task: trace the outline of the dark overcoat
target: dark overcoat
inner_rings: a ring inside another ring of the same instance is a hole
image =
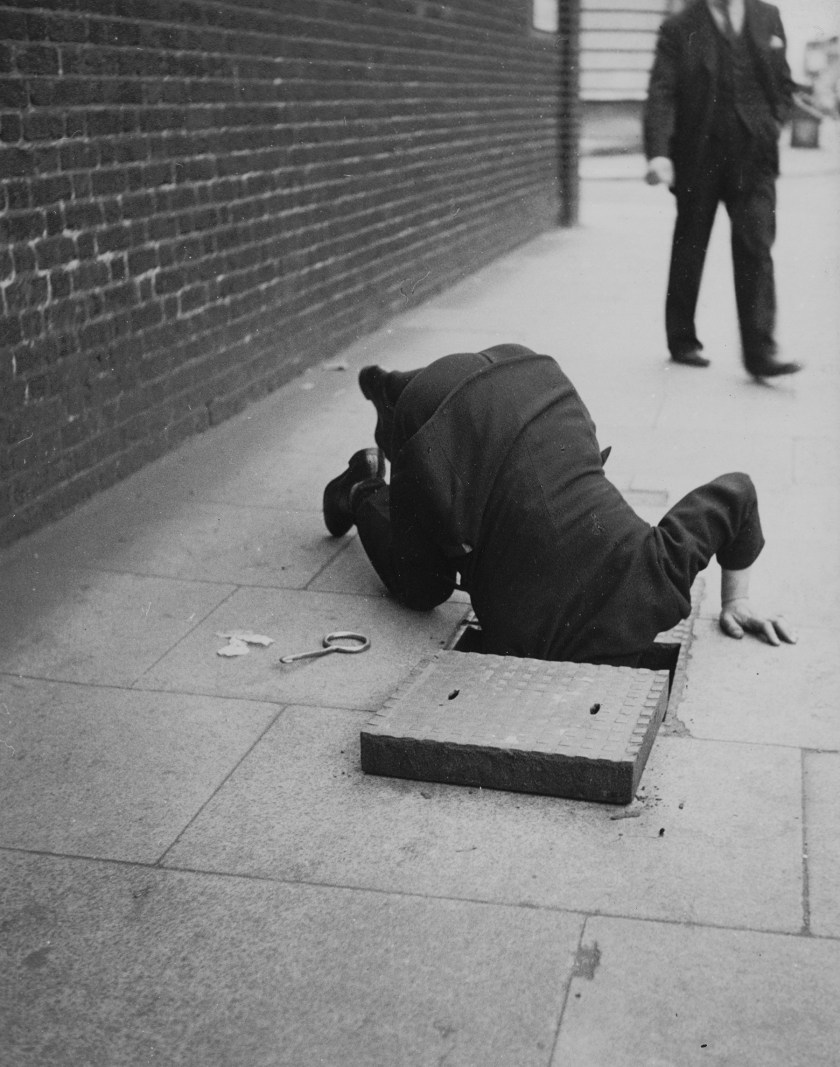
[[[517,346],[498,346],[494,351],[504,356],[461,381],[426,419],[423,392],[427,378],[421,372],[407,388],[397,408],[420,413],[417,427],[394,457],[390,490],[390,509],[394,544],[400,547],[403,567],[422,558],[429,604],[444,599],[451,590],[451,572],[456,566],[480,621],[487,652],[539,658],[598,661],[644,650],[659,632],[676,624],[690,609],[690,583],[675,582],[661,531],[640,519],[605,475],[594,424],[578,393],[554,359]]]

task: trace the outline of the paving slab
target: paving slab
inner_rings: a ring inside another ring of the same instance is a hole
[[[450,309],[446,293],[441,293],[430,302],[393,318],[383,327],[359,340],[344,351],[343,356],[354,369],[375,362],[389,369],[409,370],[425,366],[440,355],[462,351],[477,351],[486,346],[499,343],[498,334],[495,330],[474,325]],[[474,294],[471,299],[478,299],[483,285],[482,271],[475,276],[465,278],[461,284],[464,293]],[[521,322],[516,329],[516,338],[521,337]],[[365,411],[370,411],[369,402],[365,402]],[[431,316],[426,312],[429,308],[435,309]],[[438,308],[441,312],[440,319],[436,313]],[[491,264],[485,270],[489,270],[495,265]]]
[[[42,568],[38,559],[4,566],[2,598],[15,608],[0,614],[0,668],[2,672],[56,680],[87,682],[92,680],[105,685],[129,685],[195,627],[199,621],[233,592],[234,586],[220,583],[196,582],[95,571],[91,569],[59,566],[47,559]]]
[[[739,470],[749,474],[757,487],[760,505],[766,490],[793,487],[793,447],[790,440],[776,436],[736,434],[731,442],[705,437],[690,444],[667,434],[670,444],[664,448],[661,440],[653,441],[650,431],[635,445],[631,434],[614,435],[614,453],[607,463],[607,474],[612,477],[611,465],[625,463],[632,457],[636,473],[630,484],[634,488],[667,487],[674,502],[693,489],[725,473]]]
[[[714,399],[715,409],[715,425],[723,427],[731,420],[737,427],[737,433],[752,432],[766,434],[769,425],[774,427],[779,438],[792,438],[799,435],[820,436],[831,431],[836,407],[819,402],[819,384],[804,373],[777,380],[772,384],[754,382],[737,363],[739,381],[730,387],[728,374],[715,380],[712,374],[709,386],[704,387],[704,401]],[[707,435],[709,431],[709,411],[707,403],[697,404],[698,377],[708,372],[680,366],[669,368],[668,382],[674,384],[672,394],[657,423],[657,429],[668,434]],[[808,422],[803,422],[803,409],[808,409]],[[693,371],[695,376],[687,377]]]
[[[285,588],[303,588],[341,550],[341,543],[326,535],[320,510],[305,511],[206,502],[193,500],[150,509],[144,500],[129,502],[77,530],[78,535],[53,545],[56,567],[69,563],[107,571],[217,583]],[[48,553],[42,547],[41,560],[45,563]]]
[[[629,810],[580,802],[365,775],[360,768],[359,737],[366,716],[311,707],[288,708],[165,857],[168,866],[481,900],[780,930],[800,930],[802,920],[801,754],[782,748],[706,743],[659,736],[648,762],[639,802]]]
[[[840,752],[804,752],[804,777],[808,891],[811,932],[817,935],[840,938],[840,835],[840,787]]]
[[[277,715],[277,706],[237,700],[222,700],[0,677],[0,846],[152,863],[173,841]]]
[[[15,1067],[115,1067],[161,1063],[192,1067],[321,1067],[326,1064],[484,1067],[489,1064],[546,1067],[582,924],[581,916],[437,900],[161,872],[157,870],[0,853],[0,921],[4,935],[0,949],[0,1020],[7,1062]]]
[[[823,531],[820,540],[809,540],[803,537],[789,539],[773,535],[772,529],[768,529],[766,546],[754,565],[751,581],[750,598],[755,607],[771,613],[781,613],[798,629],[815,626],[840,628],[840,548],[837,543],[826,540],[827,531]],[[708,570],[711,586],[719,590],[719,570],[714,563]]]
[[[838,550],[835,532],[840,526],[840,478],[833,490],[825,486],[807,485],[793,485],[783,490],[760,488],[759,504],[765,535],[770,545],[779,539],[789,543],[798,539],[810,543],[819,543],[821,556],[826,556]]]
[[[840,1043],[840,942],[759,933],[620,920],[598,917],[587,920],[579,956],[589,966],[580,966],[572,982],[551,1067],[573,1064],[609,1064],[619,1067],[693,1067],[699,1065],[754,1067],[835,1067]]]
[[[798,436],[794,441],[794,478],[797,484],[836,488],[840,481],[840,444],[835,437]],[[838,405],[834,405],[835,415],[838,410]]]
[[[135,510],[139,504],[149,509],[150,514],[174,517],[198,505],[224,505],[231,507],[280,509],[284,514],[295,510],[320,514],[323,487],[338,471],[345,460],[343,448],[334,453],[323,449],[291,449],[284,445],[282,438],[272,439],[263,430],[262,440],[230,441],[229,446],[210,449],[207,437],[191,438],[177,451],[159,459],[151,470],[147,468],[110,491],[125,490],[121,506]],[[273,406],[273,396],[254,406],[258,409]],[[363,445],[373,436],[371,426],[367,434],[359,436]],[[321,434],[326,428],[317,427],[312,432]],[[282,412],[284,407],[275,402],[275,406]],[[314,528],[319,534],[322,528],[316,524]],[[69,524],[74,516],[61,521]],[[82,518],[86,508],[77,513]],[[227,423],[218,429],[229,429]],[[98,513],[96,523],[103,518]]]
[[[418,660],[442,648],[464,613],[463,603],[449,602],[430,612],[410,612],[389,598],[275,589],[241,588],[172,650],[137,680],[137,687],[271,701],[277,703],[309,703],[324,706],[373,709],[378,706]],[[338,630],[361,632],[371,638],[370,650],[353,656],[336,654],[286,665],[278,663],[281,656],[318,648],[325,634]],[[224,643],[215,635],[234,630],[252,630],[275,640],[271,648],[261,648],[244,657],[228,659],[215,654]]]
[[[837,665],[840,660],[840,630],[801,629],[798,645],[773,647],[748,635],[738,642],[722,634],[715,619],[700,619],[696,625],[688,673],[688,683],[678,713],[693,737],[752,744],[837,749],[840,745],[840,718],[837,713]]]

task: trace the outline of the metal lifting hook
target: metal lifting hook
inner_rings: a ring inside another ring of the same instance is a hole
[[[279,663],[289,663],[299,660],[320,657],[334,652],[350,654],[356,654],[367,650],[371,643],[369,638],[362,634],[349,631],[337,631],[326,634],[323,639],[321,648],[313,650],[281,657]]]

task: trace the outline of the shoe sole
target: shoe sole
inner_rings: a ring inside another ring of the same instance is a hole
[[[350,530],[353,524],[352,517],[348,518],[342,513],[335,512],[329,503],[332,489],[338,486],[347,475],[346,471],[328,483],[324,490],[322,501],[322,509],[325,526],[332,537],[341,537]]]

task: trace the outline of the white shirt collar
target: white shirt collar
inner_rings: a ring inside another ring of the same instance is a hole
[[[743,27],[745,15],[745,4],[744,0],[730,0],[729,5],[730,20],[736,33],[740,33]],[[719,29],[723,30],[724,26],[723,17],[716,4],[715,0],[706,0],[707,5],[713,18]]]

